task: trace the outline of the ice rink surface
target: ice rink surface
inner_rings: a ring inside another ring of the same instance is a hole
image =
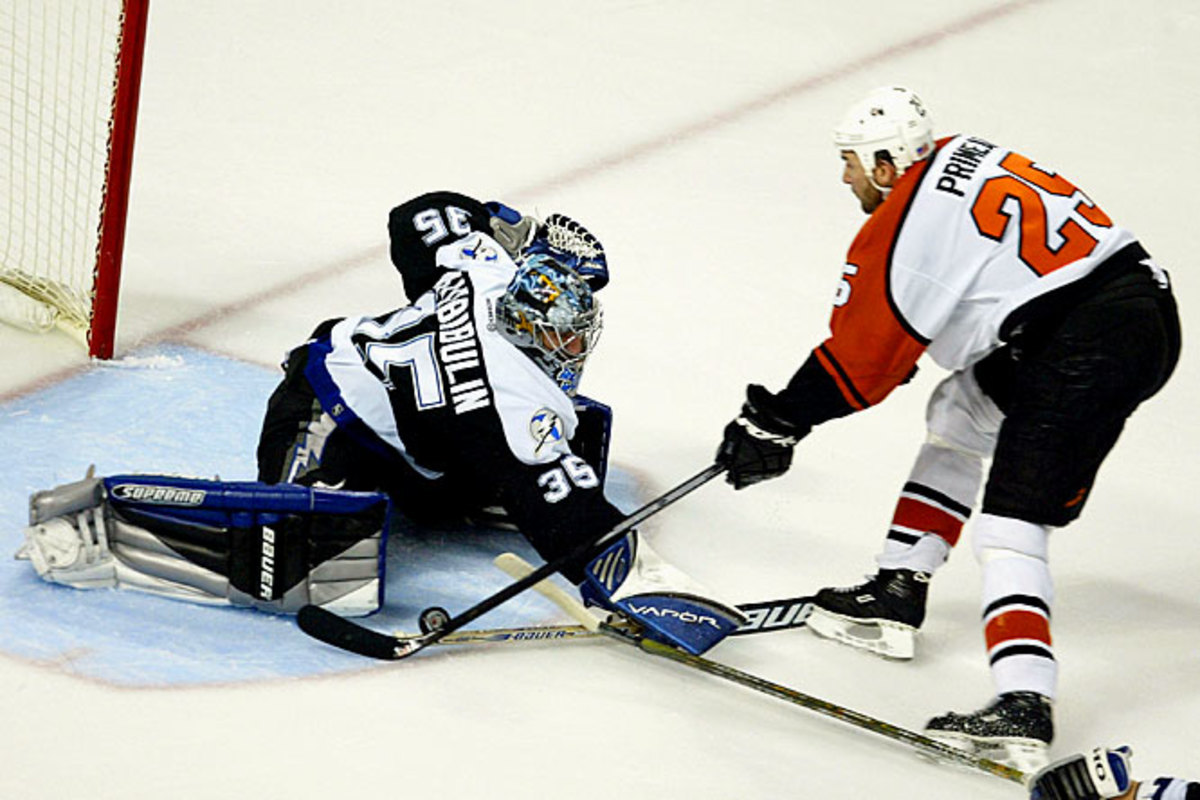
[[[606,330],[582,389],[615,407],[613,462],[627,500],[646,500],[707,465],[748,381],[779,387],[826,332],[830,299],[861,212],[844,186],[828,134],[847,104],[875,85],[905,83],[921,92],[943,133],[970,132],[1019,151],[1071,178],[1172,271],[1188,342],[1172,383],[1130,421],[1080,522],[1052,536],[1056,652],[1061,667],[1056,756],[1101,743],[1133,745],[1137,773],[1200,775],[1195,743],[1200,711],[1200,547],[1194,491],[1200,431],[1192,400],[1200,380],[1189,334],[1199,317],[1187,156],[1200,135],[1200,10],[1181,0],[880,3],[730,2],[487,3],[156,0],[151,9],[115,364],[92,366],[69,338],[0,331],[0,436],[10,464],[0,498],[0,548],[16,550],[29,492],[79,477],[90,462],[101,472],[165,471],[252,477],[254,436],[282,354],[327,316],[387,310],[404,302],[385,247],[387,210],[419,192],[447,187],[542,214],[560,210],[581,219],[605,241],[614,281],[604,292]],[[285,621],[114,593],[84,593],[41,584],[24,563],[0,564],[0,798],[421,797],[472,798],[1018,798],[1015,784],[926,762],[894,742],[601,641],[433,651],[396,666],[358,660],[311,642]],[[787,477],[741,493],[713,483],[644,526],[663,555],[730,598],[783,597],[856,581],[868,572],[923,431],[924,400],[942,372],[931,364],[878,408],[822,427],[802,443]],[[979,579],[968,535],[936,579],[916,661],[894,664],[793,631],[730,641],[711,653],[716,659],[913,730],[941,711],[978,708],[991,694],[978,617]],[[397,623],[429,593],[467,606],[499,579],[452,565],[429,579],[429,553],[393,557]],[[556,622],[556,612],[532,598],[482,621]]]

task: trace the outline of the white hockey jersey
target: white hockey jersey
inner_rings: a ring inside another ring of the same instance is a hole
[[[911,166],[860,230],[850,248],[831,319],[831,335],[813,353],[853,410],[878,403],[911,374],[922,352],[947,369],[961,369],[975,363],[1002,344],[1001,327],[1012,312],[1037,297],[1087,275],[1108,257],[1135,240],[1131,233],[1119,227],[1081,191],[1064,178],[1025,157],[974,137],[959,136],[939,141],[934,156]]]
[[[605,499],[596,469],[571,451],[569,440],[575,435],[578,419],[572,399],[529,357],[496,330],[493,305],[503,294],[518,268],[502,247],[486,233],[472,232],[435,249],[436,282],[411,305],[374,317],[342,318],[308,344],[305,374],[321,405],[339,427],[364,446],[390,460],[401,460],[425,481],[451,487],[464,510],[481,500],[505,505],[517,525],[548,559],[570,548],[572,542],[612,526],[624,516]]]
[[[503,294],[517,267],[500,245],[483,233],[474,234],[436,250],[436,264],[446,271],[432,289],[411,305],[378,317],[350,317],[332,327],[324,366],[343,401],[367,426],[421,474],[435,479],[447,468],[442,436],[429,436],[449,423],[448,417],[488,410],[487,418],[498,421],[508,452],[524,465],[546,464],[570,452],[566,442],[575,434],[576,418],[572,400],[528,357],[498,333],[492,321],[494,302]]]

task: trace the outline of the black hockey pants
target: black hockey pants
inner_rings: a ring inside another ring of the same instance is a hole
[[[1139,404],[1156,393],[1170,377],[1180,353],[1180,327],[1174,297],[1141,261],[1148,256],[1136,243],[1115,254],[1083,281],[1020,317],[1007,344],[974,366],[978,383],[1004,413],[981,507],[983,512],[1053,526],[1063,526],[1077,518],[1084,507],[1101,464],[1116,443],[1126,421]]]

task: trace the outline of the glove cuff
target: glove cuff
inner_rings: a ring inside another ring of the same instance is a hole
[[[758,440],[769,441],[780,446],[793,447],[799,442],[800,437],[787,431],[773,431],[759,426],[755,421],[745,414],[734,421],[739,426],[750,436]]]
[[[752,384],[747,387],[746,402],[743,407],[741,419],[751,422],[760,429],[776,436],[784,436],[794,438],[796,443],[811,430],[811,425],[805,422],[795,420],[779,397],[758,384]]]

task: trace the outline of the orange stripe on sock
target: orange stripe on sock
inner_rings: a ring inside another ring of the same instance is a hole
[[[1042,614],[1024,610],[1011,610],[998,615],[990,620],[985,626],[985,637],[987,649],[990,651],[999,645],[1011,640],[1037,640],[1049,646],[1052,644],[1049,622]]]
[[[963,522],[945,511],[913,498],[901,497],[898,502],[893,517],[893,523],[903,527],[932,533],[942,537],[951,547],[955,546],[962,532]]]

